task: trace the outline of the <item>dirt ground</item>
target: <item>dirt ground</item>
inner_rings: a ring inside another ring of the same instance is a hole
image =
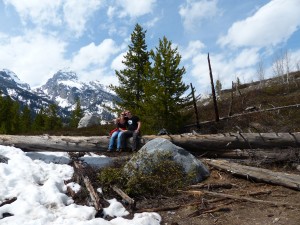
[[[206,184],[211,187],[198,188],[187,187],[184,191],[189,191],[189,193],[185,192],[180,192],[175,196],[170,197],[162,196],[157,196],[156,198],[137,200],[136,205],[137,210],[132,212],[128,217],[132,217],[135,212],[157,212],[162,218],[161,225],[249,225],[300,225],[300,191],[294,190],[277,185],[273,185],[260,182],[255,182],[254,180],[237,177],[227,172],[217,170],[208,166],[210,170],[211,174],[207,179],[200,183],[202,185]],[[282,166],[272,166],[269,170],[292,173],[300,175],[300,171],[288,167]],[[250,200],[240,200],[228,198],[212,196],[206,193],[207,191],[215,193],[219,193],[231,195],[244,198],[249,198]],[[110,153],[109,157],[129,157],[129,153]],[[211,188],[213,184],[229,184],[233,187],[227,187]],[[265,202],[255,202],[256,199]]]
[[[227,194],[261,200],[270,201],[265,203],[259,203],[247,201],[216,197],[212,197],[206,194],[192,194],[182,193],[171,198],[161,198],[141,201],[137,203],[137,208],[160,208],[176,206],[183,206],[175,210],[158,211],[163,220],[161,224],[164,225],[218,225],[266,225],[270,224],[295,225],[300,225],[300,191],[293,190],[280,186],[276,186],[263,183],[257,183],[253,181],[242,178],[235,177],[229,173],[220,171],[211,168],[211,176],[200,184],[231,184],[234,186],[229,189],[221,188],[208,190],[208,188],[203,189],[189,188],[189,190],[195,190],[200,191],[204,190],[214,192]],[[294,172],[299,174],[299,170]],[[293,204],[299,204],[295,207]]]

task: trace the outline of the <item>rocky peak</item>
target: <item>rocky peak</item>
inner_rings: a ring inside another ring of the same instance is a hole
[[[27,90],[27,91],[31,89],[30,88],[29,84],[22,82],[21,81],[15,73],[7,69],[3,69],[1,70],[0,71],[0,77],[6,84],[7,85],[11,87],[19,87],[19,88]]]
[[[78,81],[78,77],[76,73],[72,71],[67,71],[59,70],[58,72],[54,74],[52,78],[49,80],[62,81],[71,80]]]

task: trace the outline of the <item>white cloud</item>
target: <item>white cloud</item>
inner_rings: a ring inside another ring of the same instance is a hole
[[[93,81],[97,80],[98,81],[102,84],[106,86],[111,85],[109,84],[114,84],[114,85],[118,83],[118,79],[117,78],[114,74],[114,72],[105,67],[101,67],[96,68],[87,70],[82,70],[77,74],[80,75],[80,80],[82,80],[84,82]]]
[[[154,17],[154,18],[147,22],[145,24],[146,27],[151,28],[155,26],[156,24],[160,19],[160,17]]]
[[[190,41],[188,44],[187,48],[183,49],[180,51],[182,54],[182,60],[186,60],[190,59],[203,49],[205,46],[201,41],[197,40],[195,41]]]
[[[214,81],[219,78],[224,88],[228,88],[231,86],[231,82],[236,80],[236,76],[240,78],[242,82],[247,82],[258,79],[255,76],[255,69],[254,67],[259,59],[257,49],[246,49],[237,55],[230,55],[225,53],[215,54],[210,54],[210,59]],[[192,59],[192,63],[190,66],[190,73],[201,87],[210,87],[210,80],[208,62],[206,53],[198,52]]]
[[[299,29],[300,25],[300,7],[299,0],[274,0],[259,9],[253,16],[249,17],[244,20],[240,21],[234,23],[228,31],[227,35],[222,37],[217,42],[223,46],[227,45],[235,47],[248,46],[253,46],[262,47],[270,45],[276,45],[287,40],[295,31]]]
[[[81,36],[85,28],[85,25],[90,16],[97,10],[98,10],[101,5],[101,0],[87,0],[89,1],[83,0],[68,0],[64,5],[63,9],[64,11],[64,18],[70,29],[75,32],[77,36]]]
[[[107,63],[111,56],[119,52],[119,48],[112,39],[105,39],[98,45],[93,44],[95,43],[90,43],[90,44],[81,48],[77,54],[73,57],[72,64],[72,69],[77,70],[83,70],[93,66],[102,67]]]
[[[28,0],[24,1],[14,0],[3,0],[6,5],[10,5],[14,6],[21,18],[23,23],[26,23],[27,20],[30,20],[32,23],[41,25],[44,24],[52,24],[57,25],[61,23],[61,20],[59,15],[58,14],[58,10],[61,4],[62,4],[62,0],[55,0],[57,1],[49,0],[45,0],[41,1],[37,0]]]
[[[124,57],[124,55],[127,53],[125,52],[124,52],[120,54],[112,61],[111,66],[111,68],[114,70],[119,70],[117,71],[124,69],[125,67],[125,65],[121,62],[125,60]]]
[[[112,6],[109,6],[107,11],[107,15],[109,19],[112,19],[114,16],[116,11],[116,7]]]
[[[125,45],[117,46],[114,41],[110,39],[106,39],[98,45],[92,43],[80,49],[73,57],[71,61],[65,60],[64,55],[67,44],[56,39],[55,38],[32,32],[23,37],[17,36],[10,39],[4,34],[0,34],[0,60],[2,63],[2,67],[11,70],[17,74],[21,81],[31,84],[34,87],[46,82],[54,73],[63,68],[68,68],[75,71],[78,75],[80,80],[86,81],[99,80],[103,81],[104,86],[112,82],[116,85],[117,80],[112,69],[108,65],[110,59],[116,54],[123,50],[124,50]],[[117,62],[115,58],[114,62],[114,66],[117,66]],[[120,68],[121,64],[116,69]]]
[[[122,50],[124,50],[124,46],[117,46],[115,42],[111,39],[104,39],[99,45],[95,45],[95,43],[91,43],[88,45],[81,48],[78,52],[73,58],[70,69],[75,71],[79,75],[81,80],[85,81],[100,80],[104,85],[108,85],[111,82],[116,83],[117,79],[113,77],[115,72],[108,66],[113,56],[118,53]]]
[[[64,55],[67,44],[66,43],[56,39],[53,37],[45,36],[42,34],[34,32],[30,32],[23,36],[7,37],[4,35],[0,35],[1,39],[0,40],[0,60],[3,68],[6,68],[15,72],[22,81],[30,84],[34,86],[46,81],[53,73],[67,65],[68,61],[64,59],[63,55]]]
[[[192,30],[198,25],[196,24],[202,23],[203,20],[206,20],[212,18],[217,15],[218,11],[217,4],[218,0],[199,0],[201,1],[193,0],[186,0],[185,4],[180,5],[179,9],[179,13],[183,21],[184,28],[187,30]]]
[[[134,18],[142,16],[152,12],[156,2],[156,0],[149,0],[145,1],[139,0],[116,0],[116,4],[121,8],[120,11],[119,13],[118,11],[118,16],[121,18],[128,16],[132,18]]]
[[[23,24],[33,23],[37,26],[42,28],[49,25],[66,28],[71,31],[75,33],[77,37],[81,36],[85,28],[85,25],[87,21],[94,12],[100,8],[102,0],[88,0],[90,1],[82,0],[45,0],[41,1],[37,0],[28,0],[24,1],[14,0],[4,0],[4,4],[14,6],[19,15],[21,19]]]
[[[234,67],[238,69],[252,66],[256,65],[259,59],[258,48],[253,48],[249,49],[246,49],[242,50],[234,60]]]

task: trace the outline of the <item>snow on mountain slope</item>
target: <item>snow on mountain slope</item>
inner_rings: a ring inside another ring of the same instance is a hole
[[[96,114],[103,120],[109,121],[116,116],[107,110],[104,106],[114,107],[114,100],[118,99],[115,95],[111,93],[98,81],[94,81],[87,83],[79,81],[77,74],[71,71],[63,71],[61,70],[54,74],[45,84],[38,88],[32,90],[29,85],[21,81],[14,72],[4,69],[0,71],[0,89],[3,95],[9,95],[14,100],[18,101],[23,105],[27,104],[32,109],[36,112],[41,108],[54,103],[58,105],[62,116],[70,116],[71,112],[75,108],[77,99],[79,99],[83,110],[85,114]]]

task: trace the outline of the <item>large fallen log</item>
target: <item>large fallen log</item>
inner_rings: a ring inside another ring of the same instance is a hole
[[[189,151],[209,157],[249,158],[250,157],[258,158],[283,159],[299,157],[300,149],[300,132],[293,133],[232,133],[205,135],[195,134],[167,135],[158,136],[154,135],[146,135],[141,138],[140,147],[152,139],[159,137],[167,139],[179,146]],[[20,148],[25,151],[56,151],[79,152],[77,151],[93,152],[106,151],[109,140],[109,136],[93,136],[89,137],[77,136],[50,136],[46,135],[40,136],[26,136],[4,135],[0,135],[0,145],[13,146]],[[129,146],[131,142],[129,139]]]
[[[218,169],[227,171],[233,174],[237,175],[253,180],[279,185],[293,189],[298,190],[300,190],[300,175],[280,172],[275,172],[271,170],[255,167],[243,165],[236,163],[223,160],[206,159],[205,162],[209,165],[213,167]]]

